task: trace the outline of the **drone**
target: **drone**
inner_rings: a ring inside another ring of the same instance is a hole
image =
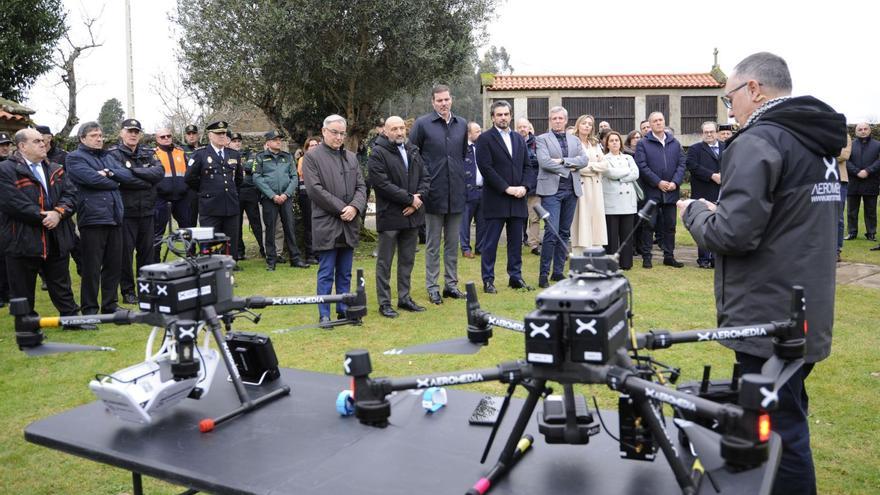
[[[83,350],[107,350],[99,347],[46,342],[42,328],[74,326],[84,324],[146,324],[154,326],[147,342],[144,361],[113,373],[97,375],[88,386],[113,415],[124,421],[147,424],[185,398],[199,399],[208,393],[219,365],[223,363],[241,403],[240,407],[218,418],[203,420],[199,427],[202,432],[211,431],[219,424],[289,394],[290,388],[284,385],[256,399],[250,399],[244,385],[258,385],[278,377],[277,360],[270,338],[257,334],[232,331],[232,324],[237,317],[246,317],[257,324],[261,316],[250,311],[267,307],[330,303],[347,303],[345,318],[331,322],[331,326],[347,324],[359,325],[368,312],[363,269],[356,271],[356,292],[331,295],[269,297],[260,296],[236,297],[233,293],[233,271],[235,263],[231,256],[211,254],[225,241],[223,234],[203,239],[208,246],[192,250],[192,232],[183,231],[172,235],[184,241],[184,249],[171,249],[184,257],[173,262],[148,265],[141,268],[137,282],[139,294],[139,311],[120,310],[107,315],[41,317],[31,312],[28,301],[22,297],[10,300],[10,312],[14,318],[16,342],[20,349],[32,356]],[[158,350],[153,351],[154,343],[160,334],[163,338]]]
[[[387,428],[391,414],[390,394],[405,390],[426,390],[426,397],[441,387],[497,380],[508,385],[480,462],[485,462],[516,387],[522,386],[529,394],[495,465],[466,493],[483,495],[527,454],[534,438],[523,434],[541,398],[544,409],[537,415],[538,429],[548,444],[585,444],[601,430],[584,397],[574,395],[573,384],[602,384],[619,393],[620,456],[627,459],[654,461],[658,448],[663,453],[683,494],[698,493],[705,479],[719,492],[713,473],[746,471],[760,467],[769,460],[771,432],[769,414],[779,403],[777,392],[802,365],[806,346],[805,298],[803,287],[793,287],[789,319],[740,327],[674,332],[659,330],[637,335],[632,329],[632,290],[615,257],[598,248],[586,250],[582,256],[571,256],[570,276],[536,295],[536,308],[521,321],[499,317],[481,309],[473,282],[467,285],[467,340],[445,342],[439,347],[419,346],[410,350],[396,350],[390,354],[452,350],[460,352],[467,346],[477,349],[488,344],[494,326],[524,333],[525,358],[498,364],[492,368],[396,378],[371,378],[372,368],[369,352],[359,349],[346,352],[343,363],[344,374],[352,377],[352,389],[339,395],[348,407],[339,411],[356,417],[363,425]],[[691,342],[719,341],[751,338],[772,338],[774,353],[759,374],[735,374],[724,387],[710,383],[705,369],[703,384],[673,389],[666,384],[675,382],[680,372],[638,352]],[[672,407],[680,437],[689,445],[693,460],[674,447],[663,417],[663,404]],[[562,384],[563,396],[554,396],[548,382]],[[713,394],[723,396],[726,401],[709,400]]]

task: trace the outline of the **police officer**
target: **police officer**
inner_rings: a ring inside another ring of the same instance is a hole
[[[298,184],[298,176],[291,154],[281,150],[282,135],[275,130],[265,133],[266,149],[255,156],[254,164],[254,182],[262,196],[261,203],[263,211],[263,219],[266,229],[266,239],[265,239],[267,270],[274,271],[277,258],[277,251],[273,241],[276,220],[280,214],[286,244],[290,253],[290,267],[308,268],[309,264],[302,261],[295,237],[295,224],[291,201]]]
[[[265,258],[265,252],[263,244],[263,228],[260,216],[260,194],[253,181],[253,172],[254,158],[250,150],[242,151],[242,135],[238,133],[230,133],[230,143],[229,147],[240,152],[242,156],[244,179],[238,191],[240,205],[238,234],[239,238],[238,247],[238,260],[245,260],[245,248],[243,238],[243,220],[246,213],[249,222],[250,228],[257,242],[261,258]]]
[[[199,141],[199,127],[193,124],[185,126],[184,135],[184,143],[180,147],[183,149],[186,163],[189,164],[192,153],[203,146]],[[196,226],[198,219],[198,212],[199,200],[198,195],[191,191],[189,192],[190,214],[190,222],[192,226]]]
[[[137,304],[137,300],[132,265],[133,253],[137,250],[136,263],[137,270],[153,262],[153,243],[155,232],[155,222],[154,213],[157,194],[156,185],[164,178],[164,167],[156,157],[154,149],[140,143],[142,132],[141,123],[135,119],[127,119],[122,122],[119,142],[108,149],[108,154],[121,166],[131,171],[134,179],[127,183],[119,184],[124,208],[120,287],[124,304]]]
[[[227,147],[229,140],[227,133],[229,126],[226,121],[216,121],[207,126],[209,145],[195,150],[190,157],[185,179],[187,185],[198,194],[199,223],[202,227],[214,227],[215,233],[222,232],[228,236],[230,253],[234,258],[238,258],[238,227],[240,206],[237,188],[243,180],[240,152]],[[236,270],[242,269],[236,265]]]

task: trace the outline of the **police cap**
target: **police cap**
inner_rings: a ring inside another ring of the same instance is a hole
[[[44,125],[39,125],[34,128],[39,132],[39,133],[44,135],[48,134],[52,134],[52,133],[49,127]]]
[[[185,133],[198,133],[198,128],[196,125],[190,124],[185,127]]]
[[[228,132],[229,126],[227,122],[223,121],[217,121],[210,124],[206,127],[206,132],[213,133],[224,134]]]
[[[122,122],[121,127],[123,129],[136,129],[140,131],[142,130],[141,124],[138,120],[134,119],[127,119]]]
[[[0,132],[0,145],[4,144],[8,144],[12,143],[12,141],[9,136],[6,132]]]
[[[271,131],[265,133],[264,136],[265,140],[268,141],[275,139],[281,139],[284,137],[283,134],[275,130],[271,130]]]

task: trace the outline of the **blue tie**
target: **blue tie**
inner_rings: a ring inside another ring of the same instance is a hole
[[[43,188],[46,193],[47,201],[47,208],[49,201],[49,194],[46,182],[44,176],[37,171],[37,167],[41,166],[38,164],[31,164],[30,167],[34,175],[41,184]]]

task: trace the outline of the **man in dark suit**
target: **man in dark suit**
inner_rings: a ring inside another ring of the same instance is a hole
[[[463,258],[475,258],[474,253],[471,249],[470,235],[471,225],[476,223],[476,236],[474,244],[474,250],[479,255],[481,251],[481,242],[485,234],[485,229],[482,208],[482,200],[483,178],[477,166],[475,155],[476,141],[483,130],[477,122],[468,122],[468,149],[465,155],[464,162],[466,197],[465,209],[462,219],[459,236]]]
[[[238,256],[238,236],[239,202],[237,188],[243,181],[243,171],[239,152],[227,147],[229,140],[227,133],[229,126],[223,120],[208,125],[206,129],[210,144],[193,152],[189,160],[189,165],[184,179],[190,188],[198,193],[199,201],[199,225],[205,227],[213,227],[215,232],[222,232],[228,236],[230,253],[236,260]],[[236,270],[240,269],[236,264]]]
[[[724,143],[719,140],[717,134],[717,127],[714,122],[709,121],[702,123],[702,141],[691,146],[687,152],[686,166],[691,175],[691,198],[717,202],[720,188],[721,178],[720,170],[721,156],[725,147]],[[698,256],[697,263],[700,268],[711,268],[715,267],[714,254],[710,251],[700,246],[698,250]]]
[[[850,157],[847,162],[847,169],[849,182],[847,192],[847,216],[848,234],[844,239],[849,240],[856,239],[858,232],[858,220],[860,205],[864,201],[864,219],[866,231],[865,236],[868,240],[876,241],[877,210],[877,198],[880,191],[880,141],[871,138],[871,127],[866,121],[857,124],[855,130],[856,138],[853,142]]]
[[[498,243],[502,228],[507,227],[507,270],[509,277],[509,287],[533,290],[522,280],[521,261],[523,226],[528,216],[526,194],[534,187],[525,140],[510,128],[511,114],[510,104],[502,100],[492,104],[490,111],[493,122],[493,128],[481,134],[477,141],[476,151],[477,163],[484,180],[482,201],[484,210],[485,232],[482,248],[481,271],[485,293],[497,293],[494,283],[494,268]]]
[[[410,294],[411,278],[418,238],[419,227],[425,223],[422,197],[427,197],[429,185],[428,173],[416,147],[406,142],[406,128],[403,119],[397,116],[392,116],[385,120],[383,133],[378,135],[368,159],[368,178],[376,195],[377,207],[376,224],[379,237],[376,264],[376,289],[380,315],[393,319],[399,315],[391,306],[390,282],[391,268],[396,249],[398,255],[397,272],[398,309],[414,312],[426,311],[423,307],[413,301]]]

